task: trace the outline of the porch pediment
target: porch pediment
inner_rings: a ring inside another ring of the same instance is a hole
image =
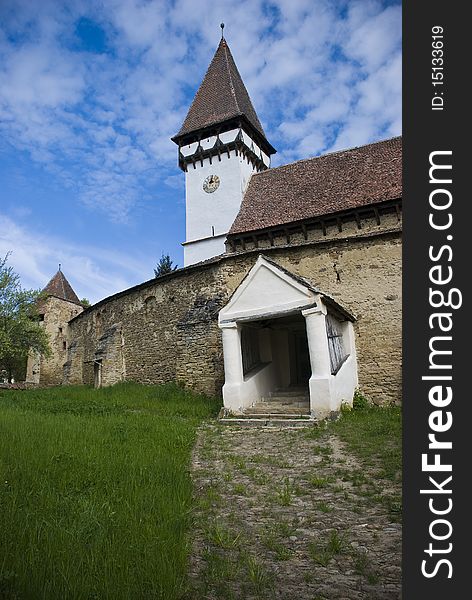
[[[289,273],[264,257],[260,255],[256,263],[235,292],[227,305],[220,311],[219,318],[220,323],[237,320],[252,319],[258,319],[275,315],[288,313],[315,305],[319,297],[318,292],[300,278],[293,276]]]

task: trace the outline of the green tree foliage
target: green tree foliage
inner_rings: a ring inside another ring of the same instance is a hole
[[[80,300],[80,301],[83,307],[87,308],[91,306],[91,305],[90,301],[86,298],[85,297]]]
[[[48,336],[38,321],[38,300],[41,294],[36,291],[22,289],[19,276],[14,272],[12,267],[7,265],[9,253],[0,262],[0,371],[5,371],[10,382],[12,377],[19,378],[23,375],[28,354],[30,349],[44,356],[50,355]]]
[[[169,254],[162,255],[156,268],[154,268],[154,274],[156,278],[170,273],[174,271],[178,268],[178,265],[173,265],[173,261],[171,259]]]

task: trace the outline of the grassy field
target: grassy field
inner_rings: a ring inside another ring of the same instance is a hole
[[[367,406],[361,409],[353,410],[343,414],[343,418],[331,424],[331,430],[338,434],[341,439],[347,444],[355,455],[368,467],[373,467],[377,468],[379,478],[395,481],[401,480],[402,462],[402,422],[401,407],[395,406],[381,408],[374,406]]]
[[[0,391],[0,598],[19,599],[125,599],[156,598],[171,600],[180,596],[185,584],[192,491],[189,473],[189,463],[197,426],[204,419],[216,414],[219,402],[191,394],[175,386],[145,387],[129,383],[100,390],[85,388],[56,388],[39,391]]]

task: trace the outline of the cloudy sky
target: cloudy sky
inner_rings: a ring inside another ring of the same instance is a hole
[[[270,142],[278,149],[272,166],[401,134],[401,3],[381,0],[107,0],[0,0],[0,256],[12,250],[10,261],[27,288],[43,288],[60,264],[78,295],[94,301],[152,277],[154,267],[162,253],[170,253],[175,263],[183,265],[184,217],[184,176],[177,166],[177,148],[169,139],[177,132],[220,39],[220,22],[225,21],[225,36]]]

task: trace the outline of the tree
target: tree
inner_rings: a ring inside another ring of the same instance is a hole
[[[156,268],[154,268],[154,274],[156,278],[170,273],[174,271],[178,268],[178,265],[173,265],[173,261],[171,259],[169,254],[162,255]]]
[[[23,374],[28,354],[30,350],[38,353],[43,356],[49,356],[50,352],[47,334],[39,323],[38,308],[38,301],[41,295],[38,291],[22,289],[19,276],[14,272],[12,266],[6,266],[10,252],[5,257],[0,260],[0,371],[5,371],[10,382],[13,377],[17,378]]]
[[[81,299],[80,302],[84,308],[87,308],[91,306],[91,305],[90,301],[86,298],[85,297]]]

